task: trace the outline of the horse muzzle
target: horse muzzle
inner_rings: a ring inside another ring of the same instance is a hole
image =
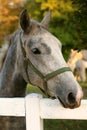
[[[63,107],[72,109],[75,108],[79,107],[81,103],[81,100],[83,96],[83,94],[82,90],[79,90],[77,94],[72,93],[74,92],[68,92],[70,93],[66,94],[65,98],[63,94],[63,97],[58,96],[58,98],[63,106]]]

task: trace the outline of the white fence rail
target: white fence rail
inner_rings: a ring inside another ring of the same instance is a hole
[[[76,119],[87,120],[87,100],[82,100],[81,105],[79,108],[73,109],[63,108],[58,100],[55,100],[42,98],[42,96],[37,94],[30,94],[23,98],[0,98],[0,116],[19,116],[26,117],[26,130],[35,130],[35,129],[39,130],[43,130],[43,119]]]

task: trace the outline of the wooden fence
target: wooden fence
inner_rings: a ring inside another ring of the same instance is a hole
[[[42,98],[42,96],[37,94],[30,94],[23,98],[0,98],[0,116],[17,116],[26,117],[26,130],[35,130],[35,129],[39,130],[43,130],[43,119],[76,119],[87,120],[87,100],[82,100],[81,105],[79,108],[73,109],[63,108],[60,103],[57,99],[54,100],[46,98]]]

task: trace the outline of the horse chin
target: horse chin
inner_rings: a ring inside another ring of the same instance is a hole
[[[58,97],[52,96],[54,97],[51,96],[50,98],[54,100],[57,99],[60,101],[61,105],[65,108],[69,108],[74,109],[70,107],[66,104]]]
[[[71,105],[67,103],[65,103],[58,97],[59,100],[61,104],[64,108],[68,108],[73,109],[79,107],[75,105],[76,104]]]
[[[65,100],[66,99],[60,96],[57,96],[57,94],[55,94],[51,92],[52,93],[47,93],[47,96],[52,99],[58,99],[63,107],[66,108],[74,109],[75,108],[79,107],[81,103],[81,100],[77,101],[79,100],[76,100],[76,97],[70,92],[68,95],[67,99]]]
[[[61,98],[57,96],[54,96],[50,95],[52,96],[49,95],[50,98],[54,100],[57,99],[59,100],[61,104],[64,108],[68,108],[73,109],[79,107],[75,104],[70,104],[63,102]]]

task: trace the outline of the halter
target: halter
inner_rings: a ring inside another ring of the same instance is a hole
[[[63,67],[59,69],[57,69],[57,70],[52,72],[45,75],[42,74],[32,63],[29,58],[26,57],[26,53],[24,47],[23,48],[22,43],[23,45],[21,37],[21,32],[20,35],[20,42],[21,48],[24,58],[24,64],[25,70],[27,77],[28,81],[30,82],[30,81],[27,69],[28,69],[28,64],[30,68],[43,80],[43,86],[46,94],[49,95],[47,91],[47,81],[58,75],[67,71],[71,71],[72,70],[68,67]],[[43,91],[41,88],[40,89]]]

